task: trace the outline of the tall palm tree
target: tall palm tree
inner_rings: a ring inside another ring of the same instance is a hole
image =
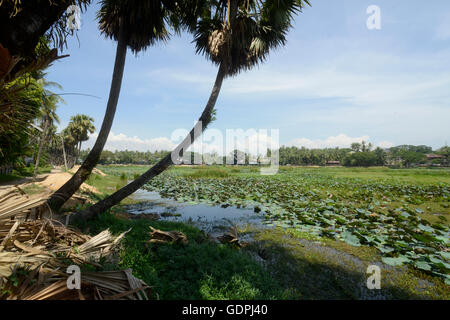
[[[291,26],[291,22],[295,14],[303,9],[306,4],[310,5],[308,0],[228,0],[228,2],[214,0],[205,3],[204,13],[199,20],[194,35],[197,53],[203,54],[210,60],[219,66],[217,75],[208,101],[195,126],[185,138],[175,149],[147,171],[132,182],[84,211],[73,216],[72,220],[91,218],[110,208],[140,188],[151,179],[161,173],[174,163],[173,159],[178,158],[203,132],[213,119],[214,109],[224,78],[235,75],[244,70],[248,70],[266,59],[269,50],[284,45],[286,41],[286,35]]]
[[[95,131],[94,120],[93,118],[83,114],[78,114],[71,117],[71,121],[70,121],[66,131],[71,137],[75,146],[77,150],[76,154],[77,158],[80,156],[82,142],[89,140],[89,134],[91,134]]]
[[[169,37],[169,25],[173,25],[177,31],[182,21],[174,14],[177,10],[176,0],[102,0],[100,9],[98,13],[99,25],[102,34],[117,41],[116,57],[108,102],[102,125],[95,143],[85,160],[76,173],[58,190],[49,198],[49,203],[52,208],[57,210],[78,190],[81,185],[89,176],[91,172],[98,162],[112,125],[115,114],[120,92],[125,62],[127,47],[136,54],[159,41],[167,41]]]
[[[33,176],[35,178],[37,174],[42,152],[45,143],[47,138],[49,129],[52,127],[55,122],[59,123],[59,118],[56,113],[57,105],[61,102],[65,102],[62,98],[48,89],[50,87],[56,87],[59,89],[63,88],[57,83],[48,81],[43,77],[47,74],[40,72],[39,74],[40,78],[37,80],[38,86],[39,85],[43,88],[41,102],[42,102],[40,110],[41,116],[41,122],[42,132],[39,143],[38,152],[36,158],[34,171]]]

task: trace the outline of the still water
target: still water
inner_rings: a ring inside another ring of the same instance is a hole
[[[220,206],[213,206],[205,204],[194,204],[183,202],[179,202],[172,199],[162,198],[158,192],[152,192],[140,189],[133,194],[133,199],[139,201],[139,203],[126,206],[125,208],[128,213],[135,214],[159,214],[161,220],[187,222],[189,221],[201,229],[212,234],[218,233],[234,225],[241,226],[251,225],[261,227],[263,219],[263,215],[254,212],[253,209],[245,208],[239,208],[231,206],[224,208]]]

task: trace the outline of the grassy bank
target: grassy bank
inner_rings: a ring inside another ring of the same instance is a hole
[[[203,232],[189,224],[183,223],[143,220],[126,220],[106,213],[88,224],[78,225],[82,229],[93,234],[108,228],[115,234],[131,229],[124,241],[119,255],[118,268],[133,268],[133,273],[153,287],[153,298],[166,299],[362,299],[366,298],[391,299],[450,299],[448,287],[441,281],[409,268],[394,268],[381,264],[379,255],[373,249],[365,247],[353,247],[344,243],[316,238],[309,235],[283,229],[259,230],[251,229],[241,230],[241,234],[251,233],[254,239],[248,246],[241,249],[227,245],[211,242]],[[175,244],[150,244],[149,226],[163,230],[177,230],[186,234],[189,241],[188,245]],[[367,265],[376,264],[382,266],[382,290],[371,291],[365,288]],[[110,265],[105,268],[117,267]]]
[[[275,299],[294,298],[289,292],[284,290],[270,275],[268,271],[256,262],[248,253],[239,251],[229,246],[210,242],[202,231],[188,224],[159,221],[121,219],[108,214],[103,214],[97,219],[79,227],[93,234],[108,228],[116,234],[131,229],[124,240],[118,264],[120,268],[132,268],[135,275],[148,283],[153,288],[154,298],[167,299]],[[150,244],[149,226],[163,230],[177,230],[186,234],[189,241],[188,245],[175,244]]]
[[[445,284],[443,278],[431,275],[446,272],[445,236],[440,235],[448,226],[449,209],[448,186],[449,170],[433,169],[340,168],[309,168],[281,167],[278,175],[267,177],[261,176],[257,167],[173,167],[149,185],[150,190],[160,191],[163,196],[189,201],[242,206],[252,205],[264,212],[268,210],[270,220],[280,227],[269,229],[241,229],[241,234],[248,234],[253,241],[241,250],[224,245],[210,242],[205,234],[191,224],[144,220],[128,220],[114,217],[106,213],[88,225],[82,226],[92,233],[108,228],[117,233],[133,228],[126,237],[119,262],[121,268],[132,267],[136,275],[148,282],[161,299],[430,299],[449,299],[449,286]],[[99,168],[108,176],[92,175],[88,182],[102,191],[102,197],[116,190],[147,168],[142,166],[108,166]],[[175,244],[149,244],[149,225],[164,230],[178,230],[187,234],[190,242],[187,246]],[[382,290],[370,292],[365,286],[367,265],[378,264],[382,270]],[[383,263],[387,256],[394,263],[400,259],[409,259],[410,264],[394,267]],[[329,224],[346,227],[346,231],[328,228]],[[376,235],[373,230],[380,227],[388,229]],[[418,252],[407,249],[409,245],[419,246]],[[405,220],[413,229],[404,227]],[[122,211],[119,205],[112,212]],[[134,201],[128,198],[123,204]],[[424,254],[420,246],[427,248]]]

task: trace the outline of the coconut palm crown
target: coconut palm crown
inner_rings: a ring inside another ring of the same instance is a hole
[[[184,29],[192,30],[195,26],[199,13],[205,0],[195,1],[184,1],[178,2],[174,0],[102,0],[100,9],[97,15],[100,30],[105,36],[118,41],[122,25],[127,42],[127,46],[135,53],[144,50],[158,41],[166,41],[170,38],[169,26],[176,32]]]
[[[309,0],[213,0],[211,4],[211,11],[206,14],[198,21],[198,25],[194,35],[194,40],[197,52],[204,55],[215,64],[225,63],[227,68],[227,76],[232,76],[242,71],[248,70],[266,59],[270,49],[285,45],[287,33],[291,27],[293,16],[301,11],[306,5],[310,5]]]

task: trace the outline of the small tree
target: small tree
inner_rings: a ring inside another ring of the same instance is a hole
[[[359,152],[361,149],[361,144],[359,143],[355,143],[357,142],[351,144],[351,149],[355,152]]]

